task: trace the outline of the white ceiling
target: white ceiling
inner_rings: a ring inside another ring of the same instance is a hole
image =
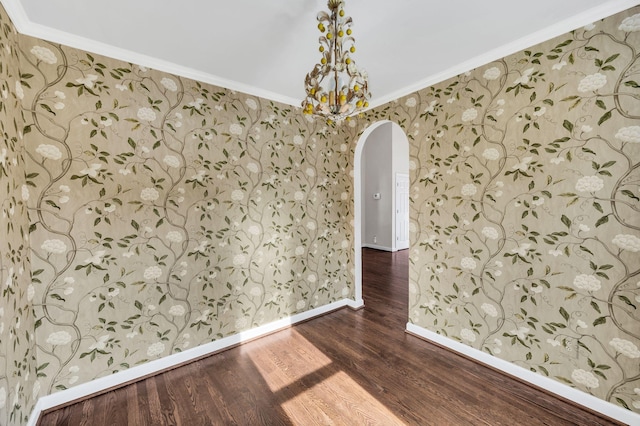
[[[0,0],[21,33],[259,96],[297,106],[304,96],[303,80],[320,57],[317,48],[318,33],[316,17],[318,11],[327,9],[325,0],[61,0]],[[527,47],[639,4],[638,0],[483,0],[394,0],[346,0],[345,13],[354,19],[353,28],[357,49],[354,59],[370,75],[371,105],[376,106]]]

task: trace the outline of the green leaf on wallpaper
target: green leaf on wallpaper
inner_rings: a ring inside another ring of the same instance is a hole
[[[57,115],[48,105],[44,104],[40,104],[41,108],[42,108],[48,112],[54,115],[55,116]]]
[[[604,213],[602,206],[599,203],[595,202],[594,201],[593,206],[594,208],[601,213]]]
[[[570,132],[572,132],[574,127],[574,125],[569,121],[565,119],[563,122],[563,127],[569,131]]]
[[[622,406],[628,410],[632,410],[630,408],[624,400],[618,397],[615,397],[616,401]]]
[[[52,294],[50,294],[49,297],[51,297],[53,299],[58,300],[63,302],[67,301],[59,295],[55,293]]]
[[[592,353],[592,351],[583,343],[579,340],[578,339],[577,343],[579,347],[581,347],[590,353]]]
[[[592,255],[593,257],[594,255],[594,253],[586,247],[581,245],[581,246],[578,247],[583,251]]]
[[[620,56],[619,54],[615,54],[611,56],[604,61],[605,64],[609,63],[613,61],[619,57]]]
[[[595,226],[598,227],[609,222],[609,216],[607,215],[602,217],[596,222]]]
[[[622,295],[618,295],[618,299],[622,300],[625,303],[630,306],[634,309],[637,309],[636,305],[632,303],[630,299],[626,296]]]
[[[640,201],[640,198],[634,194],[634,193],[629,190],[622,190],[621,193],[626,196],[631,198],[637,201]]]
[[[564,225],[568,228],[570,228],[572,223],[570,219],[565,215],[562,215],[561,220]]]
[[[567,311],[562,307],[559,310],[559,312],[561,315],[565,320],[566,321],[568,321],[570,316],[569,315]]]
[[[591,301],[591,305],[594,310],[599,313],[601,313],[600,307],[599,306],[595,301]]]
[[[612,110],[608,111],[599,119],[597,124],[600,125],[611,118],[612,114],[611,115],[611,111]]]
[[[601,108],[601,109],[606,110],[606,106],[604,102],[600,99],[599,98],[596,102],[596,105]]]
[[[637,82],[633,81],[628,81],[624,83],[624,85],[629,87],[636,88],[640,88],[640,86]]]
[[[594,327],[600,325],[605,324],[607,320],[606,321],[606,317],[603,316],[596,319],[593,323],[593,325]]]

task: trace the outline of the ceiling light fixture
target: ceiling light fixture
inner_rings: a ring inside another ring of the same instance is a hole
[[[307,96],[302,103],[304,113],[322,116],[334,121],[338,121],[363,111],[369,106],[368,76],[364,70],[358,70],[351,55],[355,52],[355,41],[353,37],[351,28],[352,18],[345,16],[344,7],[344,0],[328,0],[329,13],[322,11],[317,15],[318,28],[322,34],[319,39],[320,45],[319,49],[322,54],[321,60],[305,78],[305,88]]]

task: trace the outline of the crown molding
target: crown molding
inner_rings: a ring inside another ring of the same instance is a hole
[[[613,0],[599,6],[595,7],[524,37],[518,39],[465,61],[442,72],[430,76],[381,97],[370,100],[370,110],[439,83],[461,74],[536,45],[594,22],[639,5],[640,1],[636,0]]]
[[[0,0],[19,33],[131,63],[236,91],[299,108],[302,100],[200,71],[174,63],[95,41],[35,23],[30,20],[19,0]],[[580,27],[623,11],[640,4],[639,0],[611,0],[600,6],[595,7],[541,30],[465,61],[442,72],[429,76],[386,95],[372,99],[368,109],[372,109],[436,84],[471,70],[553,38]]]
[[[113,46],[35,23],[29,20],[28,16],[19,0],[0,0],[17,30],[21,34],[74,48],[145,67],[235,91],[300,108],[302,98],[299,99],[277,93],[200,71],[174,63]]]

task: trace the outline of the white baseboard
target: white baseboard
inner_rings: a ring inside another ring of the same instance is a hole
[[[252,329],[205,344],[174,354],[104,377],[99,378],[50,395],[39,398],[29,418],[28,426],[35,426],[42,412],[106,390],[111,389],[196,359],[237,345],[244,342],[266,335],[346,306],[357,309],[363,306],[363,300],[344,299],[339,301],[301,313]]]
[[[493,367],[519,379],[541,388],[580,405],[609,417],[630,425],[640,425],[640,414],[630,411],[552,379],[486,353],[454,340],[413,324],[407,322],[406,331],[447,348],[453,351],[464,355],[486,365]]]

